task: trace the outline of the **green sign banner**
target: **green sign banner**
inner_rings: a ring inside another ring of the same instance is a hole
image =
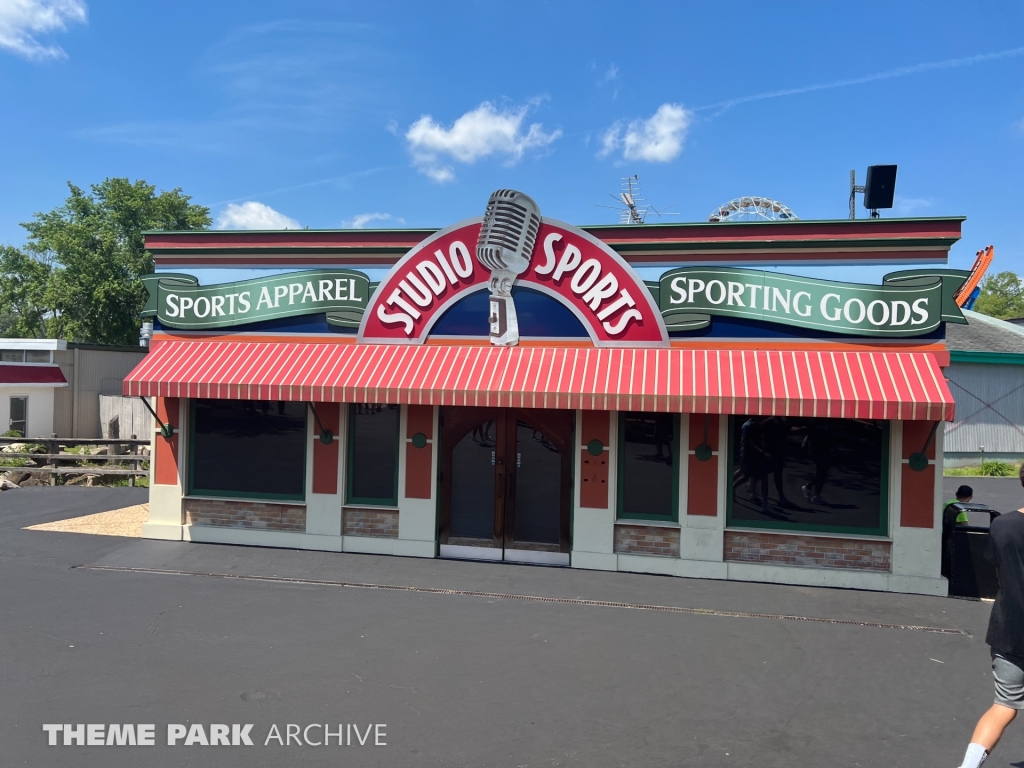
[[[882,286],[837,282],[742,268],[720,267],[683,267],[667,271],[658,282],[647,282],[670,331],[697,330],[708,326],[713,316],[734,317],[821,330],[845,335],[898,338],[927,334],[944,322],[967,323],[952,296],[970,273],[962,270],[908,270],[885,275]],[[200,286],[195,276],[176,273],[151,274],[141,278],[150,294],[142,316],[155,316],[164,327],[185,330],[221,328],[295,316],[324,313],[330,325],[357,329],[375,286],[364,273],[346,268],[294,272],[232,283]]]
[[[911,270],[892,273],[884,277],[882,286],[829,281],[742,268],[716,267],[683,267],[664,273],[657,284],[648,284],[657,295],[659,305],[669,331],[694,330],[709,326],[712,316],[734,317],[815,329],[841,334],[878,337],[906,337],[927,334],[944,322],[967,323],[952,295],[971,273],[960,270]]]
[[[191,275],[174,273],[150,274],[141,279],[150,294],[142,316],[155,316],[164,327],[185,330],[197,330],[226,327],[308,314],[326,313],[329,325],[357,328],[373,288],[366,274],[349,269],[328,269],[295,272],[237,282],[200,287],[197,278]]]

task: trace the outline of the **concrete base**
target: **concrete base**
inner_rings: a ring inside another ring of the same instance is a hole
[[[658,574],[689,578],[722,579],[727,578],[727,569],[725,563],[696,560],[687,560],[671,557],[619,554],[618,559],[618,566],[617,570],[626,572]]]
[[[618,570],[618,556],[610,553],[597,553],[584,551],[572,550],[570,560],[571,567],[576,568],[592,570],[597,570],[614,571]]]
[[[182,527],[183,540],[187,541],[224,544],[233,544],[337,552],[342,552],[342,536],[323,536],[296,532],[260,530],[211,526],[187,525]]]
[[[183,538],[182,526],[179,524],[169,524],[144,522],[142,526],[142,538],[175,541],[181,541]]]
[[[849,588],[882,591],[888,591],[890,574],[848,570],[731,562],[726,564],[728,568],[728,579],[733,580],[827,587]]]
[[[948,580],[943,577],[921,577],[890,575],[888,581],[888,589],[892,592],[927,595],[944,597],[948,596]]]

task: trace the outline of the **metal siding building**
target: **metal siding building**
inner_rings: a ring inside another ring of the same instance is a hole
[[[124,347],[68,343],[66,350],[59,350],[54,353],[54,362],[58,363],[69,384],[57,392],[54,399],[54,430],[59,437],[102,438],[100,418],[100,395],[120,395],[124,378],[143,358],[148,350],[143,347]]]
[[[984,458],[1020,461],[1024,458],[1024,327],[969,311],[963,311],[969,322],[968,326],[948,324],[946,330],[951,363],[946,372],[951,391],[956,401],[956,420],[945,426],[945,463],[952,466],[977,464]]]

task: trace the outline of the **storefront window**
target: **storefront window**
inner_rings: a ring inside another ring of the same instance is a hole
[[[677,416],[670,414],[639,413],[624,413],[620,415],[619,438],[618,517],[662,521],[673,521],[677,519],[678,473]]]
[[[398,454],[400,406],[395,405],[366,404],[353,404],[350,410],[349,428],[348,503],[393,506],[397,504]]]
[[[190,493],[200,495],[268,498],[300,500],[305,497],[306,405],[300,402],[270,401],[193,400],[192,408]]]
[[[763,527],[885,535],[887,531],[886,500],[888,441],[887,421],[812,418],[808,419],[777,416],[739,417],[732,418],[730,447],[731,467],[728,523],[737,527]]]

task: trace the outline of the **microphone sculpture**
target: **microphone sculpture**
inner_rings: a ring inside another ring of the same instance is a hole
[[[492,344],[502,346],[517,346],[520,337],[516,313],[511,291],[516,277],[528,268],[541,223],[540,211],[536,202],[526,194],[512,190],[497,190],[489,197],[476,249],[477,260],[483,266],[491,270],[490,286],[490,337]]]

